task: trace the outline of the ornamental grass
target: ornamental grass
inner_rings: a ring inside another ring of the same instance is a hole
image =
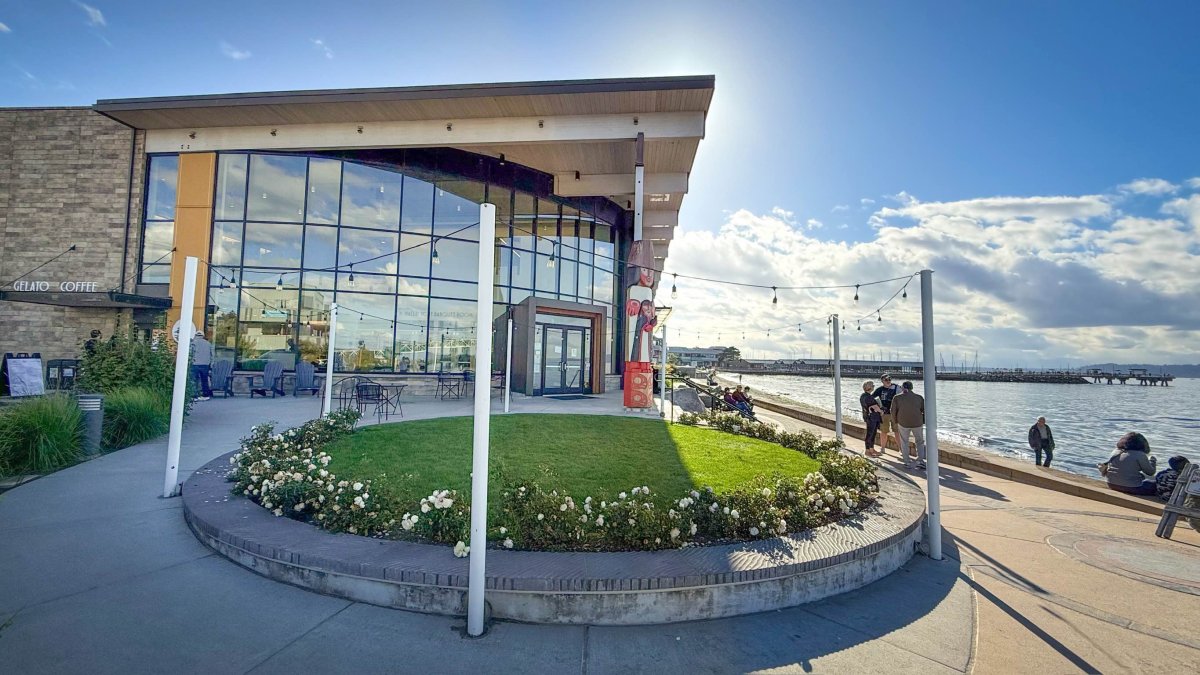
[[[80,460],[84,430],[84,418],[74,398],[68,395],[49,395],[22,401],[5,408],[0,414],[0,474],[48,473],[76,463]]]

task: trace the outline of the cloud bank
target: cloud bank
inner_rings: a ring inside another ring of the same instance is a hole
[[[1138,179],[1108,194],[981,198],[947,202],[924,202],[902,191],[869,216],[873,240],[851,243],[818,238],[827,234],[780,210],[762,215],[743,210],[732,213],[717,232],[681,230],[671,246],[667,272],[775,286],[852,286],[837,290],[780,290],[778,304],[771,303],[771,289],[749,289],[680,278],[678,300],[660,294],[659,303],[674,306],[669,339],[676,345],[732,344],[763,358],[827,357],[829,340],[824,317],[837,312],[848,325],[843,343],[848,354],[899,353],[916,360],[920,353],[919,283],[911,282],[906,299],[897,298],[875,313],[904,282],[861,287],[856,304],[853,285],[933,269],[937,350],[949,356],[978,353],[981,363],[998,366],[1057,367],[1069,361],[1200,361],[1200,303],[1194,286],[1200,269],[1200,194],[1178,195],[1182,187],[1157,179]],[[1134,215],[1118,209],[1133,185],[1150,205]]]

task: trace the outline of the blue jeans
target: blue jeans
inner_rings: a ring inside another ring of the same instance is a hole
[[[200,365],[194,364],[191,367],[193,377],[196,379],[201,389],[202,397],[212,398],[212,391],[210,381],[210,372],[211,366],[207,364]]]
[[[1138,495],[1146,495],[1153,496],[1157,495],[1157,486],[1155,481],[1151,480],[1144,480],[1140,486],[1132,487],[1120,486],[1109,483],[1109,488],[1127,494]]]

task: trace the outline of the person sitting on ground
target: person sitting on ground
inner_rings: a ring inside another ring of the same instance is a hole
[[[733,399],[740,404],[744,404],[745,408],[752,410],[753,408],[752,401],[742,386],[738,384],[733,393]]]
[[[1161,471],[1155,476],[1155,480],[1158,497],[1165,501],[1169,500],[1180,475],[1189,462],[1184,456],[1173,456],[1168,461],[1168,468]]]
[[[1046,417],[1039,417],[1036,422],[1028,431],[1028,444],[1035,453],[1035,465],[1049,467],[1052,460],[1055,443],[1051,429],[1046,423]],[[1042,463],[1043,451],[1045,455],[1045,464]]]
[[[724,395],[723,400],[728,406],[745,414],[752,417],[753,413],[746,404],[737,400],[730,388],[726,387],[724,390]]]
[[[1108,460],[1098,465],[1100,472],[1105,478],[1110,489],[1127,494],[1152,496],[1157,494],[1157,486],[1154,478],[1156,471],[1156,458],[1149,456],[1150,448],[1148,441],[1141,433],[1131,432],[1121,437],[1117,444],[1117,448]]]

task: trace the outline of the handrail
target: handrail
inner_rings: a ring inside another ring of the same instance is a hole
[[[755,416],[727,403],[723,398],[723,393],[719,387],[710,387],[706,385],[702,385],[685,376],[674,375],[674,376],[668,375],[668,379],[672,379],[677,382],[682,381],[685,385],[694,389],[701,393],[708,394],[712,402],[709,410],[716,411],[719,405],[723,410],[734,412],[747,419],[756,420]]]

